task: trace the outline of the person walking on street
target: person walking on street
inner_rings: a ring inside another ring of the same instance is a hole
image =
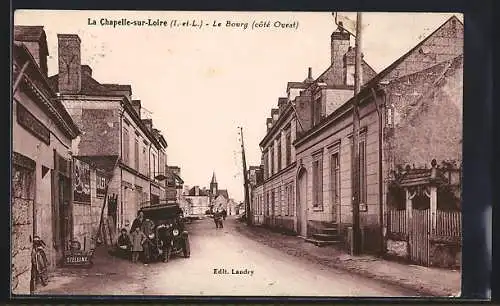
[[[222,215],[222,209],[220,205],[216,210],[214,214],[214,220],[216,227],[216,229],[221,228],[223,228]]]
[[[140,227],[135,227],[135,229],[131,236],[132,236],[131,243],[132,241],[132,262],[135,263],[137,262],[140,254],[143,250],[143,244],[147,238],[143,232],[142,231]]]

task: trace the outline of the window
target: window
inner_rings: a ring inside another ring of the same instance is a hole
[[[136,170],[139,171],[139,143],[138,139],[135,139],[134,148],[134,165]]]
[[[267,179],[269,175],[269,168],[268,157],[268,153],[267,151],[263,153],[264,172],[264,179]]]
[[[293,182],[289,185],[288,206],[288,211],[290,216],[294,216],[294,207],[295,199],[294,186]]]
[[[359,156],[360,164],[359,168],[360,178],[360,203],[365,204],[367,203],[367,173],[366,169],[367,165],[366,156],[366,139],[364,138],[360,140],[359,149]]]
[[[147,172],[148,166],[148,162],[147,158],[148,158],[146,151],[146,147],[144,146],[143,145],[142,152],[142,173]]]
[[[291,161],[291,133],[289,129],[286,133],[286,145],[285,143],[286,149],[286,166],[290,165]]]
[[[313,183],[313,207],[322,209],[322,198],[323,188],[322,183],[323,185],[322,172],[322,157],[318,155],[313,162],[313,174],[312,172],[313,178],[312,177]]]
[[[392,105],[387,107],[386,124],[387,126],[392,127],[394,124],[394,106]]]
[[[129,145],[129,136],[128,131],[127,129],[123,129],[123,140],[122,138],[123,146],[123,153],[122,157],[124,164],[128,165],[129,163],[129,150],[130,152]]]
[[[270,194],[268,191],[267,196],[266,206],[266,210],[265,212],[268,217],[270,214]]]
[[[321,97],[319,97],[315,100],[314,104],[313,115],[313,125],[315,125],[319,123],[321,121],[322,111]]]
[[[337,204],[340,202],[340,175],[339,166],[340,168],[339,161],[339,153],[335,153],[331,155],[331,174],[330,172],[331,178],[330,177],[331,185],[331,199],[332,203]]]
[[[271,215],[274,216],[275,214],[275,192],[273,189],[271,196]]]
[[[269,150],[270,158],[270,175],[271,177],[274,173],[274,149],[272,145]]]
[[[277,172],[278,172],[282,169],[281,164],[282,166],[282,156],[281,143],[281,139],[278,139],[277,144]]]
[[[366,204],[367,198],[367,171],[366,148],[366,134],[364,133],[359,135],[359,176],[358,180],[359,184],[359,198],[360,204]],[[351,137],[351,148],[353,144],[353,139]],[[352,170],[351,171],[351,175],[353,175]],[[350,151],[353,152],[353,150]],[[354,158],[354,156],[351,157]]]
[[[157,173],[156,172],[156,157],[155,155],[151,155],[151,177],[153,178],[155,177]]]

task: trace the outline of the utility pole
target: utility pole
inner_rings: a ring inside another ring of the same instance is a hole
[[[353,246],[352,250],[354,255],[359,255],[361,250],[361,234],[359,213],[360,187],[359,166],[360,168],[359,151],[359,127],[360,123],[359,112],[359,100],[358,95],[360,91],[361,67],[362,56],[361,55],[361,42],[362,32],[361,28],[362,24],[362,14],[358,11],[356,21],[355,52],[355,65],[354,96],[355,98],[353,102],[353,154],[352,167],[353,171],[352,192],[353,218]]]
[[[248,176],[246,164],[245,150],[244,147],[243,128],[239,126],[241,139],[242,160],[243,170],[244,186],[245,206],[245,210],[247,225],[251,225],[252,224],[251,219],[250,206],[250,202],[248,188]]]

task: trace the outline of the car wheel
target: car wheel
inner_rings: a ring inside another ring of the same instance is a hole
[[[189,258],[190,256],[190,247],[189,240],[186,238],[184,243],[183,254],[185,258]]]

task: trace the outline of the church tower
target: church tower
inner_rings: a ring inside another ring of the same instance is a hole
[[[215,172],[213,172],[212,181],[211,179],[210,186],[210,193],[213,195],[211,196],[216,196],[218,193],[218,184],[216,180]]]

